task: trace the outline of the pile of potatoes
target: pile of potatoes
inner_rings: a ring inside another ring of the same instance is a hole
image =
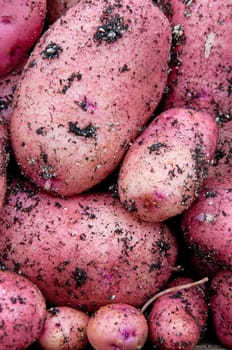
[[[214,341],[227,348],[232,348],[232,66],[232,2],[216,0],[46,0],[0,0],[0,342],[1,350],[43,349],[48,350],[132,350],[157,348],[163,350],[190,350],[213,333]]]

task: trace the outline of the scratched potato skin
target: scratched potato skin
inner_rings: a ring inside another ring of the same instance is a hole
[[[12,146],[18,163],[25,175],[46,190],[67,196],[83,192],[100,182],[110,174],[118,165],[130,144],[150,117],[161,98],[167,77],[167,64],[171,41],[171,33],[169,21],[151,0],[143,3],[139,0],[98,1],[82,1],[68,11],[66,15],[52,25],[37,44],[30,58],[18,90],[14,111],[11,121],[11,134]]]
[[[57,198],[46,193],[37,191],[26,183],[18,181],[9,187],[5,205],[2,209],[0,220],[0,264],[4,265],[13,270],[24,274],[40,288],[46,299],[51,305],[68,306],[82,309],[86,311],[94,311],[100,306],[113,302],[126,303],[139,307],[163,286],[171,275],[176,262],[178,249],[176,239],[166,224],[152,224],[143,222],[136,219],[122,207],[118,199],[112,198],[111,194],[89,194],[63,198]]]
[[[232,102],[231,93],[232,71],[231,67],[232,57],[231,43],[232,31],[232,5],[231,0],[227,0],[223,1],[219,0],[190,0],[186,1],[174,0],[158,0],[157,2],[165,14],[169,19],[172,26],[172,32],[173,36],[171,60],[170,65],[170,73],[168,79],[168,93],[164,100],[163,108],[177,107],[184,106],[201,110],[205,109],[211,113],[213,117],[219,120],[226,120],[231,119],[232,113]]]

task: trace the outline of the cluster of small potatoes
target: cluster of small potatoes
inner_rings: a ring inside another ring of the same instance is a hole
[[[186,0],[11,0],[0,0],[0,344],[1,350],[85,350],[134,350],[156,348],[163,350],[192,350],[207,334],[208,326],[215,333],[217,342],[227,348],[232,348],[232,120],[232,52],[230,46],[232,34],[232,0]]]

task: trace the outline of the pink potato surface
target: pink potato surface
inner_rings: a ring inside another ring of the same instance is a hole
[[[232,88],[232,68],[231,64],[232,60],[231,40],[232,34],[232,5],[231,0],[227,0],[223,1],[219,0],[191,0],[187,1],[173,0],[158,0],[159,5],[167,16],[172,26],[172,43],[170,69],[170,73],[168,79],[168,93],[164,101],[163,109],[167,109],[171,107],[184,107],[194,108],[198,110],[205,110],[212,114],[212,117],[218,120],[229,120],[232,116],[232,100],[231,96]]]
[[[70,196],[86,191],[106,178],[119,164],[129,145],[150,117],[161,98],[167,77],[167,64],[171,41],[171,34],[169,22],[158,8],[151,0],[142,3],[138,0],[126,0],[107,2],[103,0],[82,1],[70,9],[64,17],[54,23],[44,34],[33,50],[19,87],[13,115],[11,119],[11,135],[12,145],[16,159],[23,173],[43,189],[66,196]]]
[[[84,350],[88,342],[86,331],[87,325],[89,320],[89,316],[85,313],[79,310],[72,308],[64,306],[58,307],[52,307],[47,310],[44,325],[39,337],[38,336],[37,342],[43,350]]]
[[[153,304],[150,312],[148,318],[149,337],[154,347],[165,350],[176,350],[180,349],[185,350],[194,349],[203,336],[207,326],[208,314],[208,307],[205,293],[201,287],[192,287],[178,290],[178,286],[188,285],[195,281],[189,277],[178,277],[175,279],[170,281],[167,285],[167,290],[171,287],[176,287],[176,289],[171,292],[164,294],[156,299]]]
[[[1,117],[6,120],[9,125],[9,123],[10,119],[13,112],[13,103],[14,97],[16,90],[21,78],[22,73],[24,66],[27,61],[28,57],[26,54],[20,62],[19,65],[6,75],[2,77],[0,77],[0,117]]]
[[[47,14],[50,25],[51,24],[54,22],[67,12],[67,10],[82,0],[47,0]]]
[[[37,40],[42,31],[46,13],[46,0],[0,0],[0,73],[0,77],[7,74],[18,65],[20,61]]]
[[[142,349],[147,339],[148,333],[148,327],[146,318],[139,310],[132,306],[127,304],[109,304],[99,308],[90,318],[87,327],[87,336],[92,347],[96,350],[136,350]]]
[[[198,194],[207,175],[210,160],[213,158],[217,143],[218,137],[218,126],[212,119],[210,114],[189,109],[183,108],[173,108],[163,112],[154,119],[135,141],[129,149],[121,165],[118,181],[118,188],[120,199],[124,206],[135,215],[141,219],[146,221],[155,222],[163,221],[180,214],[192,204]]]
[[[189,254],[191,262],[191,268],[201,275],[211,277],[219,270],[225,268],[232,270],[232,204],[232,182],[231,177],[220,178],[220,179],[214,177],[206,179],[202,191],[197,199],[187,211],[183,214],[181,224],[184,238]]]
[[[7,188],[7,169],[9,161],[9,137],[8,132],[7,125],[4,119],[0,116],[0,208],[1,210],[4,201]]]
[[[38,287],[26,278],[10,271],[4,271],[0,270],[0,329],[1,350],[23,350],[36,341],[43,327],[46,314],[46,306],[44,298]]]
[[[221,270],[212,278],[211,285],[210,309],[211,311],[212,321],[215,332],[220,344],[227,348],[232,348],[232,294],[232,271],[226,270]]]
[[[90,312],[110,302],[127,303],[139,307],[169,279],[175,266],[178,250],[175,236],[170,230],[166,224],[151,224],[140,221],[134,217],[123,208],[119,200],[114,198],[109,194],[96,193],[63,198],[57,198],[46,193],[37,191],[26,184],[19,181],[9,186],[8,195],[0,217],[0,264],[25,275],[38,285],[49,303],[55,306],[68,306],[78,308]]]

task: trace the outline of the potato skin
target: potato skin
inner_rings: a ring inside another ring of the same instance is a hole
[[[221,270],[212,278],[211,285],[211,292],[210,305],[212,320],[215,332],[218,339],[223,346],[230,348],[232,347],[232,307],[231,309],[232,301],[232,271],[226,270]]]
[[[46,0],[10,0],[12,1],[4,0],[0,0],[1,15],[0,16],[0,77],[7,74],[18,65],[20,61],[32,46],[38,38],[42,31],[43,26],[46,13]]]
[[[88,343],[86,331],[86,328],[89,320],[89,316],[85,313],[79,310],[74,309],[69,307],[61,306],[59,307],[53,307],[48,309],[46,313],[46,317],[42,331],[37,341],[41,348],[45,350],[83,350]]]
[[[127,304],[110,304],[100,307],[90,318],[87,327],[87,335],[90,343],[95,350],[110,350],[114,349],[121,350],[141,350],[146,341],[148,334],[148,325],[145,317],[139,310],[132,306]]]
[[[29,61],[18,91],[15,108],[11,121],[12,148],[23,173],[44,189],[66,196],[77,194],[87,190],[101,181],[116,168],[126,151],[130,142],[137,135],[160,101],[167,77],[167,65],[171,39],[170,25],[165,16],[150,0],[143,3],[139,0],[129,0],[113,1],[111,5],[103,0],[89,1],[85,0],[76,5],[61,19],[54,23],[37,44]],[[109,26],[115,28],[110,31]]]
[[[174,108],[165,111],[159,115],[150,123],[142,134],[137,138],[128,151],[122,163],[119,174],[118,183],[118,188],[120,199],[126,208],[139,218],[146,221],[155,222],[163,221],[180,214],[190,206],[195,199],[201,188],[207,174],[210,159],[212,159],[216,148],[218,137],[218,126],[212,119],[210,114],[183,108]]]
[[[7,169],[9,161],[10,156],[9,149],[9,137],[7,125],[4,119],[0,116],[0,209],[1,211],[5,197],[7,186]]]
[[[44,323],[46,312],[46,306],[44,297],[36,285],[24,277],[12,272],[0,270],[0,306],[1,304],[0,321],[1,326],[0,328],[1,350],[13,350],[11,349],[23,350],[33,343],[38,337],[42,329]]]
[[[81,195],[63,199],[57,198],[41,192],[36,192],[25,184],[19,183],[11,187],[0,217],[0,262],[9,268],[24,274],[39,286],[48,301],[55,306],[67,306],[79,308],[85,311],[95,311],[99,306],[114,302],[128,303],[137,307],[141,305],[168,280],[171,275],[178,253],[176,238],[165,224],[153,224],[142,222],[130,215],[121,205],[119,201],[108,194],[95,194]]]
[[[188,210],[183,214],[181,223],[183,235],[188,249],[189,249],[191,260],[191,266],[201,275],[211,277],[219,270],[225,268],[232,269],[232,229],[231,225],[232,207],[232,186],[231,177],[226,178],[212,178],[206,179],[202,190],[198,198]]]
[[[208,307],[205,294],[201,287],[193,287],[187,289],[177,290],[161,296],[155,300],[148,318],[149,337],[153,345],[164,350],[193,349],[198,344],[206,329],[208,316]],[[194,282],[193,278],[187,277],[178,277],[167,283],[167,288],[187,284]]]
[[[51,24],[53,23],[59,18],[67,12],[67,10],[79,2],[81,1],[79,0],[47,0],[47,13],[49,24]]]
[[[167,89],[168,93],[164,101],[163,106],[164,110],[172,107],[183,107],[194,108],[198,110],[205,110],[212,114],[213,118],[219,120],[229,120],[232,116],[232,107],[231,90],[232,72],[231,68],[232,54],[230,47],[232,34],[232,9],[231,0],[220,1],[202,0],[187,1],[171,0],[158,0],[158,2],[169,19],[172,26],[172,36],[173,36],[171,53],[170,72],[168,79]]]

